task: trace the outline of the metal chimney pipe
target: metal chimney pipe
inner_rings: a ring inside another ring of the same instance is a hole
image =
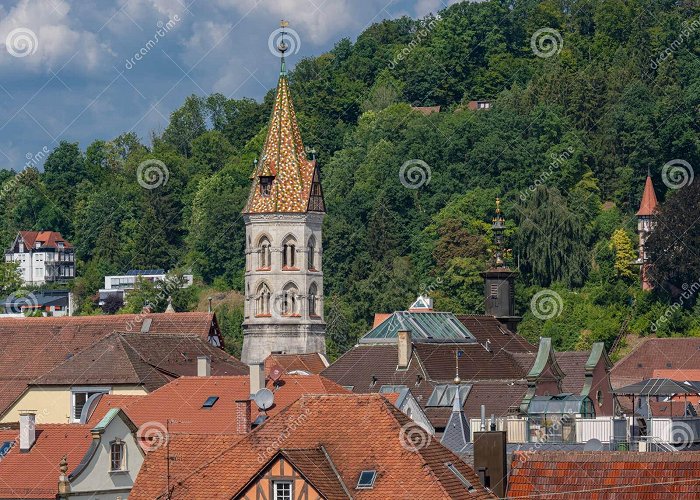
[[[486,431],[486,409],[485,405],[481,405],[481,416],[480,431]]]

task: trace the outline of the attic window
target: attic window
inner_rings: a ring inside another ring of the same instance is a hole
[[[260,194],[264,197],[269,197],[271,193],[271,190],[274,177],[272,176],[260,176]]]
[[[451,463],[445,463],[446,466],[457,478],[465,487],[469,492],[473,492],[475,489],[471,482],[467,480],[455,466]]]
[[[4,441],[0,446],[0,459],[1,459],[9,452],[12,447],[14,443],[14,441]]]
[[[356,489],[372,489],[376,478],[376,470],[365,470],[360,473],[359,479],[357,485]]]
[[[434,390],[429,398],[426,406],[439,407],[452,407],[458,387],[453,384],[441,384],[435,386]],[[464,384],[459,386],[460,400],[464,402],[471,388],[471,385]]]
[[[218,401],[219,397],[217,396],[211,396],[207,398],[202,407],[205,408],[209,408],[213,407],[216,402]]]
[[[386,384],[381,386],[379,392],[380,394],[395,393],[400,393],[402,390],[407,388],[407,386],[405,385],[390,385]]]

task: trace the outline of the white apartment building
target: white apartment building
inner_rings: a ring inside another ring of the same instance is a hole
[[[74,248],[59,232],[51,231],[20,231],[14,241],[10,249],[5,252],[5,262],[19,262],[19,270],[21,277],[25,284],[36,285],[42,285],[48,283],[65,282],[75,277],[75,267]]]
[[[135,288],[137,279],[152,282],[162,282],[166,280],[167,274],[165,270],[161,269],[157,269],[143,270],[137,269],[135,270],[129,270],[126,274],[122,275],[106,276],[104,288],[99,290],[99,305],[103,306],[108,296],[113,295],[118,296],[126,304],[126,294]],[[192,285],[193,281],[193,275],[187,274],[183,276],[184,281],[181,287],[186,288]]]

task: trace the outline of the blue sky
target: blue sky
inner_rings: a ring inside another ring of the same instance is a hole
[[[404,15],[419,17],[439,10],[456,0],[46,0],[21,0],[13,2],[0,0],[0,168],[22,169],[28,159],[43,150],[55,148],[60,140],[78,141],[82,149],[95,139],[109,140],[125,131],[135,131],[146,143],[151,132],[162,133],[170,113],[180,105],[188,94],[206,95],[216,91],[234,98],[251,97],[259,99],[275,84],[280,61],[270,53],[267,42],[281,19],[286,19],[298,35],[298,45],[288,59],[290,66],[303,57],[317,55],[329,49],[342,37],[354,38],[371,23]],[[140,60],[133,58],[137,52],[143,53]]]

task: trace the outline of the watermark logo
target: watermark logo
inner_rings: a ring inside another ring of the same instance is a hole
[[[33,292],[26,295],[22,295],[17,293],[13,293],[7,297],[6,302],[16,313],[31,314],[41,309],[38,298]]]
[[[425,185],[429,184],[431,177],[431,168],[425,161],[418,159],[412,159],[407,161],[400,167],[399,174],[400,181],[403,186],[410,189],[418,189]]]
[[[426,430],[424,428],[413,422],[408,423],[403,425],[399,432],[399,439],[402,447],[410,452],[415,453],[427,447],[432,440],[432,435]]]
[[[150,421],[143,424],[138,428],[137,435],[143,449],[148,452],[154,451],[167,444],[169,438],[166,426],[160,422]]]
[[[691,184],[694,179],[694,171],[691,165],[687,161],[680,159],[673,159],[665,164],[662,168],[662,179],[665,185],[671,189],[679,189]]]
[[[558,293],[550,289],[546,289],[538,292],[531,298],[530,307],[532,312],[537,319],[546,320],[551,319],[560,315],[563,309],[563,299]]]
[[[418,46],[424,41],[435,28],[442,19],[440,15],[436,14],[430,21],[422,23],[421,27],[416,30],[413,37],[410,42],[399,51],[395,53],[394,57],[390,62],[388,66],[391,71],[401,62]]]
[[[144,188],[150,190],[155,189],[163,185],[167,184],[169,177],[169,171],[165,163],[157,159],[149,159],[140,163],[137,169],[137,182]]]
[[[8,33],[5,43],[8,53],[13,56],[19,58],[32,55],[37,51],[38,45],[38,38],[34,31],[23,27],[15,29]]]
[[[549,165],[547,170],[542,171],[539,177],[535,179],[534,183],[529,186],[520,192],[519,197],[522,202],[526,201],[532,193],[534,193],[539,186],[545,184],[549,178],[553,175],[555,171],[560,169],[571,157],[574,152],[574,147],[568,147],[565,151],[557,155],[556,153],[551,153],[552,162]]]
[[[681,421],[672,421],[671,439],[670,442],[674,447],[678,451],[684,450],[694,444],[696,438],[696,434],[692,427],[685,422]]]
[[[130,70],[149,53],[150,53],[165,35],[173,29],[181,20],[180,15],[175,15],[165,23],[158,21],[156,25],[157,29],[151,38],[130,58],[126,59],[125,64],[125,69]]]
[[[299,52],[301,45],[301,41],[298,33],[293,29],[287,27],[275,29],[269,36],[268,41],[268,47],[271,53],[277,57],[282,57],[288,54],[296,54]]]
[[[700,27],[700,19],[696,19],[691,22],[684,21],[680,33],[676,39],[660,53],[656,59],[652,59],[650,66],[652,70],[656,70],[660,65],[674,53],[680,49],[685,43],[687,43],[696,30]]]
[[[561,33],[555,29],[546,27],[538,30],[532,35],[530,42],[533,52],[537,57],[544,58],[548,58],[560,53],[563,47],[563,39]]]
[[[689,284],[684,282],[682,286],[683,291],[675,302],[669,306],[659,318],[651,323],[650,328],[651,332],[657,332],[660,326],[661,326],[668,322],[675,312],[694,302],[696,296],[700,290],[700,280]]]

